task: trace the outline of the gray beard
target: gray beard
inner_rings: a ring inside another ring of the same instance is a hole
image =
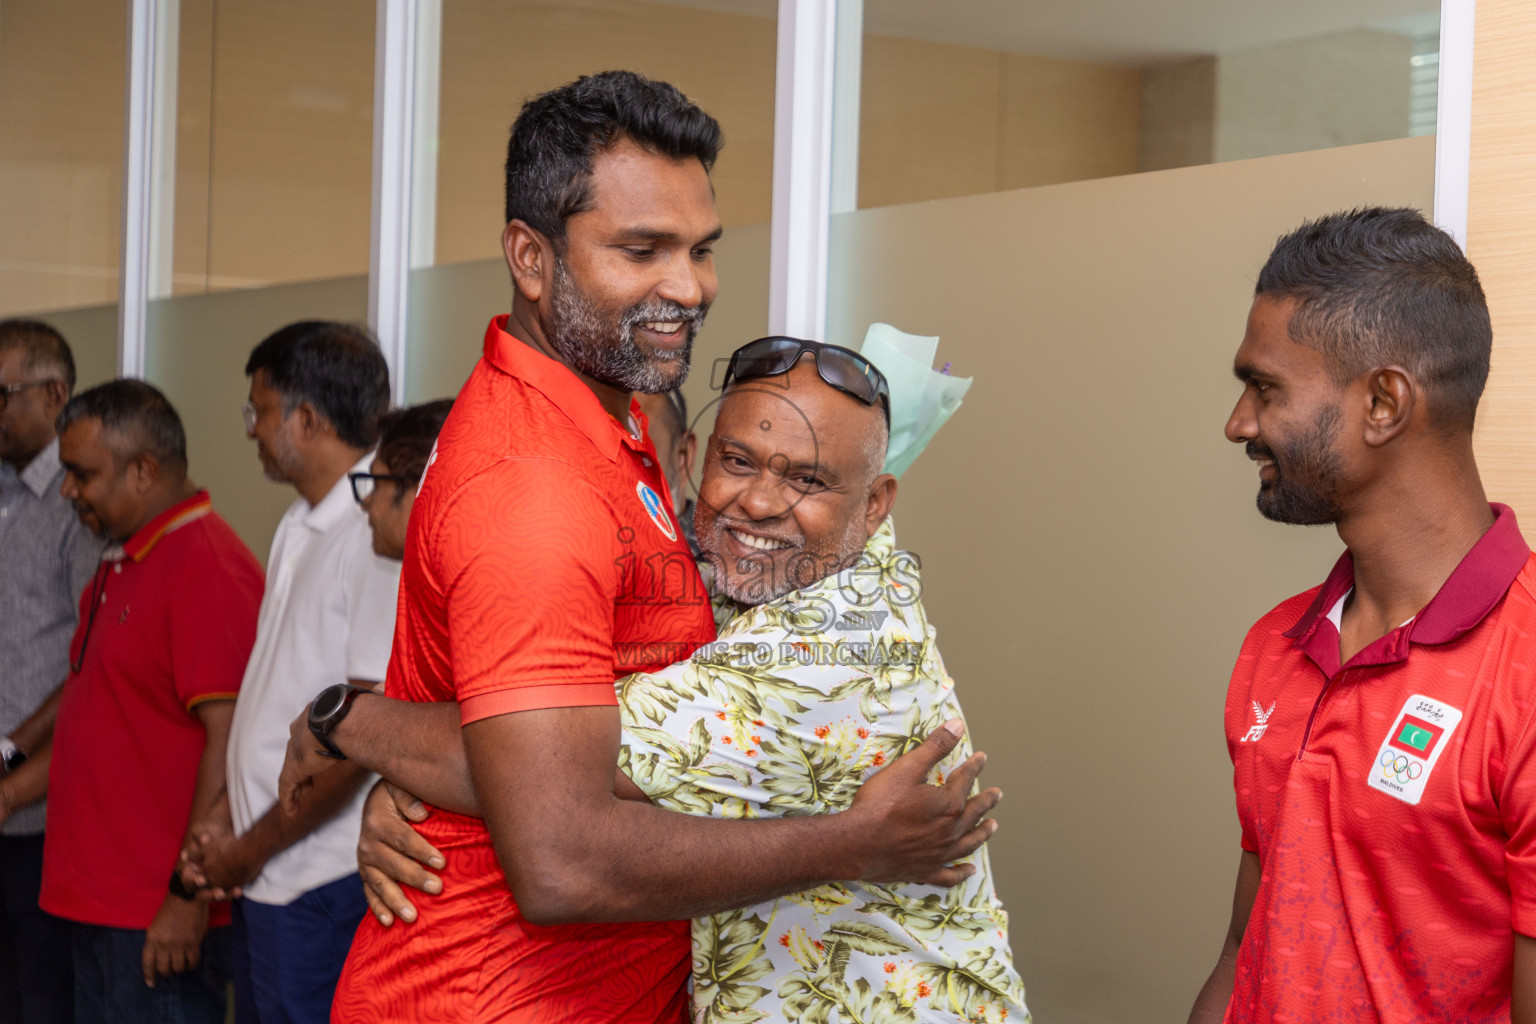
[[[644,303],[629,308],[614,322],[606,321],[600,309],[576,286],[562,260],[556,258],[552,288],[553,321],[548,336],[551,345],[570,367],[594,380],[625,391],[653,394],[665,393],[681,385],[688,375],[694,339],[707,311],[707,306],[685,307],[669,302]],[[634,326],[653,321],[682,321],[687,334],[684,346],[678,352],[654,351],[648,354],[642,351],[634,337]]]

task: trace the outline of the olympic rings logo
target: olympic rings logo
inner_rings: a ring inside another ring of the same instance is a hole
[[[1385,778],[1395,778],[1398,783],[1403,784],[1419,778],[1423,771],[1423,764],[1401,755],[1396,755],[1390,750],[1385,750],[1381,755],[1379,762]]]

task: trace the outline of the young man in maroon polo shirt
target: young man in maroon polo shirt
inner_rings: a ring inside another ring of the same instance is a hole
[[[40,905],[72,924],[76,1024],[173,1021],[220,1023],[224,1020],[229,972],[228,907],[200,902],[173,881],[189,822],[200,821],[224,786],[226,745],[236,695],[254,639],[263,581],[260,565],[187,476],[185,439],[179,416],[160,392],[139,380],[119,380],[82,392],[59,415],[63,491],[85,524],[110,542],[85,593],[51,740],[4,782],[13,806],[49,797]]]
[[[1508,507],[1488,504],[1473,454],[1473,422],[1489,366],[1492,329],[1477,274],[1453,241],[1412,210],[1375,208],[1321,218],[1280,239],[1262,271],[1234,369],[1244,389],[1225,431],[1259,465],[1258,509],[1271,520],[1304,525],[1334,524],[1348,548],[1324,583],[1279,605],[1249,631],[1231,680],[1225,715],[1243,841],[1232,918],[1224,949],[1191,1014],[1191,1022],[1536,1022],[1536,812],[1536,563]]]

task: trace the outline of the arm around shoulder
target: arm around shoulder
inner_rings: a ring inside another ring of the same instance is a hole
[[[974,869],[947,866],[977,849],[993,832],[992,822],[977,824],[1001,795],[994,789],[966,799],[984,758],[977,754],[952,774],[944,786],[927,785],[928,770],[952,750],[959,735],[946,727],[866,783],[853,807],[838,815],[750,821],[730,821],[677,814],[614,796],[614,767],[619,740],[618,714],[611,706],[527,711],[478,720],[463,727],[470,769],[502,865],[524,916],[538,925],[590,921],[661,920],[700,916],[756,903],[832,881],[863,879],[924,881],[953,886]]]

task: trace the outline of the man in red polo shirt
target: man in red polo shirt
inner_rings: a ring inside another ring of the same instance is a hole
[[[692,338],[717,289],[710,248],[721,231],[708,174],[720,144],[719,125],[670,86],[617,71],[584,79],[529,102],[517,120],[509,147],[504,248],[515,288],[512,315],[491,322],[482,358],[454,404],[423,478],[409,527],[388,693],[417,705],[342,690],[317,698],[309,719],[320,743],[357,752],[344,738],[384,721],[383,736],[461,721],[474,789],[458,808],[483,807],[484,820],[437,807],[421,830],[446,856],[442,896],[426,900],[414,926],[389,930],[365,918],[338,988],[333,1020],[681,1021],[687,1009],[688,918],[841,879],[869,877],[956,881],[969,870],[943,867],[980,846],[993,826],[975,827],[998,794],[966,800],[980,763],[973,758],[942,787],[926,786],[926,773],[957,741],[947,729],[875,778],[854,808],[840,815],[763,821],[709,821],[615,798],[620,723],[613,683],[621,675],[668,665],[715,637],[709,602],[667,499],[663,473],[633,392],[658,393],[679,385],[687,370]],[[444,750],[444,773],[462,766]]]
[[[1508,507],[1487,503],[1473,453],[1472,426],[1489,365],[1492,330],[1478,275],[1453,241],[1412,210],[1377,208],[1324,217],[1280,239],[1262,271],[1234,369],[1244,389],[1225,430],[1259,464],[1259,510],[1280,523],[1334,524],[1348,548],[1324,583],[1279,605],[1249,631],[1231,680],[1225,718],[1243,839],[1232,918],[1224,949],[1191,1014],[1191,1021],[1536,1022],[1536,693],[1536,562]]]
[[[161,393],[139,380],[119,380],[82,392],[66,406],[58,419],[64,493],[86,525],[110,542],[92,582],[86,587],[51,742],[3,781],[5,807],[49,797],[40,906],[72,923],[76,1024],[173,1020],[223,1022],[230,957],[227,906],[202,903],[176,884],[175,868],[190,822],[200,821],[224,786],[226,744],[237,691],[252,644],[263,583],[260,565],[187,476],[185,438],[178,415]]]

